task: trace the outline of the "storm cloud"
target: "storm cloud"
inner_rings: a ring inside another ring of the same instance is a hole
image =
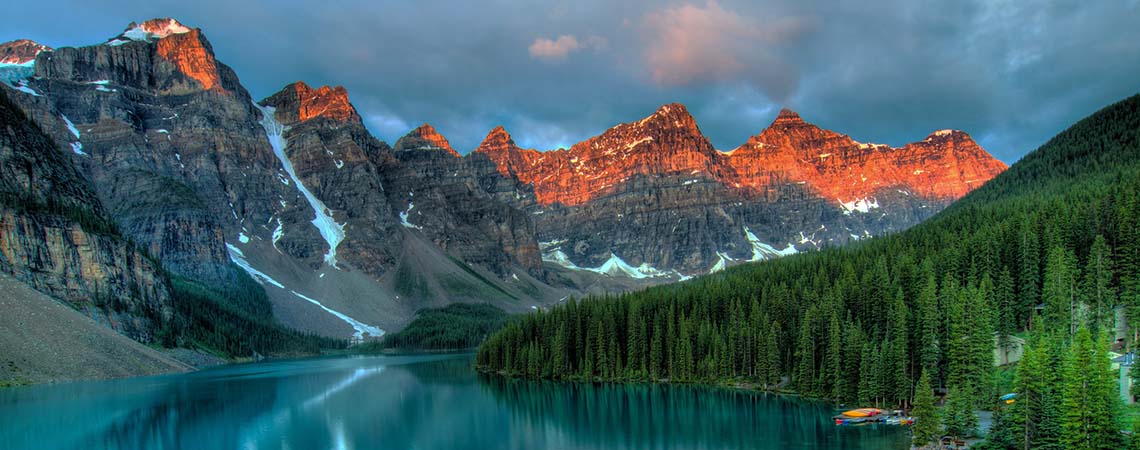
[[[1077,119],[1140,89],[1140,4],[1138,0],[1049,1],[1027,0],[739,1],[721,0],[614,2],[595,0],[552,2],[493,0],[485,2],[397,1],[280,2],[93,0],[68,2],[49,0],[8,4],[0,21],[0,40],[30,38],[55,47],[95,44],[117,34],[130,22],[168,16],[204,30],[220,59],[235,69],[253,96],[260,99],[299,79],[314,85],[344,85],[372,132],[390,143],[420,123],[431,122],[461,151],[473,150],[492,127],[503,124],[521,145],[542,149],[566,146],[621,122],[637,120],[667,102],[684,102],[717,148],[729,150],[763,129],[783,106],[796,109],[808,120],[865,141],[898,145],[923,138],[934,129],[953,128],[967,131],[999,158],[1011,163]]]

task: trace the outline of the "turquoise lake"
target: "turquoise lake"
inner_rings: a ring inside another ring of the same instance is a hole
[[[331,449],[906,449],[909,442],[907,429],[895,426],[836,427],[830,419],[835,412],[829,404],[778,396],[690,386],[579,384],[514,380],[478,375],[471,369],[472,355],[320,358],[225,366],[187,374],[118,380],[0,389],[0,449],[273,449],[292,450]]]

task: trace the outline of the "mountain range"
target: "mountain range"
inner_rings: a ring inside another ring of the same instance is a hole
[[[403,327],[419,309],[457,302],[489,302],[512,313],[543,308],[575,295],[624,291],[716,272],[729,266],[848,243],[905,229],[929,217],[1006,169],[963,131],[941,130],[901,148],[868,143],[810,124],[790,109],[731,152],[714,149],[684,105],[670,103],[639,120],[620,124],[568,148],[541,151],[519,148],[505,128],[495,127],[478,147],[462,156],[431,124],[422,125],[390,145],[370,134],[344,87],[313,87],[298,81],[261,100],[253,98],[230,67],[217,60],[206,35],[173,19],[154,19],[130,26],[102,44],[54,49],[25,39],[0,45],[0,92],[12,104],[3,149],[5,202],[0,230],[0,270],[140,342],[154,342],[156,320],[174,314],[164,273],[220,289],[240,289],[251,277],[263,287],[272,305],[272,317],[289,327],[325,336],[369,338]],[[48,220],[34,211],[53,211]]]

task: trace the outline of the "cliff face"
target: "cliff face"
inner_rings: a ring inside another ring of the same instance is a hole
[[[116,330],[142,342],[150,342],[163,321],[169,320],[173,311],[165,279],[156,263],[138,251],[121,236],[88,183],[74,168],[66,155],[8,99],[8,94],[0,92],[0,241],[0,270],[40,291],[65,301],[86,314],[97,318]]]
[[[73,149],[71,160],[87,177],[122,231],[174,273],[211,283],[230,283],[233,275],[225,242],[243,240],[262,233],[267,239],[278,216],[300,213],[286,206],[305,203],[295,188],[289,185],[259,123],[261,115],[231,69],[215,60],[210,44],[200,32],[166,19],[158,19],[129,27],[123,34],[101,45],[41,52],[34,63],[35,77],[26,81],[33,94],[17,96],[20,104],[59,145]],[[297,255],[319,254],[323,251],[305,243],[306,229],[292,235],[302,239],[290,249]]]
[[[337,260],[346,264],[342,268],[354,267],[378,278],[388,271],[399,256],[398,245],[393,245],[391,237],[398,233],[398,223],[386,196],[380,169],[392,163],[391,151],[388,145],[372,137],[364,127],[359,116],[349,102],[347,93],[342,87],[314,89],[298,81],[262,101],[285,128],[284,137],[287,144],[283,150],[299,180],[327,210],[332,218],[343,229],[343,237],[336,246]],[[280,248],[294,246],[299,239],[309,240],[303,248],[319,248],[330,245],[321,236],[294,232],[300,229],[311,228],[314,212],[311,205],[305,214],[281,218],[282,232],[274,242]],[[286,250],[290,254],[301,256],[301,252]]]
[[[483,188],[479,178],[479,169],[469,165],[431,125],[424,124],[397,141],[394,151],[399,166],[387,171],[390,200],[401,208],[400,213],[404,227],[424,236],[439,247],[467,262],[481,266],[504,278],[517,267],[538,278],[544,278],[534,225],[524,213],[504,202]]]

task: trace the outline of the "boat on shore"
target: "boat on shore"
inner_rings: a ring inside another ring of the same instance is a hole
[[[914,418],[906,415],[901,411],[897,411],[886,412],[882,410],[874,408],[860,408],[843,412],[833,417],[836,425],[859,425],[873,423],[883,423],[889,425],[910,425],[914,423]]]

